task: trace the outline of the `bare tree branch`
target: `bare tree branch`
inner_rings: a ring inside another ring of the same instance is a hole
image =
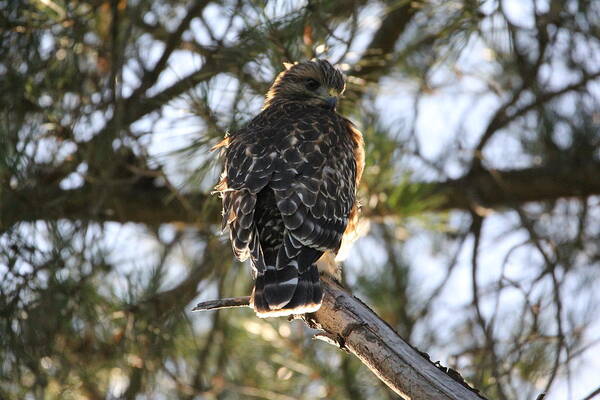
[[[85,186],[77,189],[63,190],[57,187],[40,187],[15,191],[5,191],[2,195],[2,202],[0,206],[0,228],[5,229],[18,222],[65,219],[97,221],[99,222],[110,221],[125,223],[130,222],[154,225],[169,222],[185,222],[191,224],[204,224],[208,221],[200,220],[201,212],[207,207],[216,207],[203,214],[211,216],[210,223],[216,223],[221,211],[217,201],[204,194],[185,195],[186,202],[195,208],[191,210],[179,201],[170,190],[164,187],[134,187],[97,188]]]
[[[585,88],[588,83],[600,77],[600,71],[590,74],[584,74],[581,80],[566,86],[559,90],[552,92],[542,93],[536,96],[534,100],[525,106],[513,109],[514,104],[519,100],[523,90],[518,90],[509,101],[499,108],[491,120],[481,138],[475,149],[475,157],[473,161],[473,170],[478,169],[481,165],[482,157],[481,153],[488,142],[497,131],[503,128],[513,121],[540,106],[567,93]]]
[[[457,371],[442,367],[430,361],[428,355],[420,352],[407,343],[384,321],[379,318],[370,308],[357,298],[348,293],[344,288],[327,276],[323,276],[321,280],[324,291],[324,299],[321,308],[315,313],[305,315],[301,317],[310,327],[321,330],[315,337],[337,346],[353,354],[395,392],[405,399],[420,400],[478,400],[485,399],[477,391],[468,386]],[[199,303],[192,311],[200,311],[232,307],[249,307],[250,297],[220,299]]]
[[[142,78],[140,86],[134,91],[130,97],[130,99],[136,99],[143,95],[147,89],[156,83],[160,74],[165,68],[170,57],[174,50],[178,47],[181,42],[183,34],[188,28],[193,18],[201,15],[204,8],[208,5],[209,1],[195,1],[191,6],[175,31],[166,38],[165,43],[165,48],[160,58],[151,71],[147,71]]]
[[[386,323],[382,320],[366,305],[328,277],[322,277],[325,296],[322,307],[314,314],[307,314],[303,318],[310,326],[324,331],[327,338],[356,356],[387,385],[403,398],[415,400],[445,399],[466,400],[479,400],[484,398],[465,383],[457,372],[440,367],[430,361],[428,357],[408,344]]]
[[[221,299],[202,302],[197,304],[191,311],[204,311],[221,309],[225,308],[229,308],[250,307],[250,298],[248,295],[243,297],[229,298],[225,298]]]
[[[478,263],[480,243],[481,233],[484,221],[484,218],[474,213],[471,230],[474,238],[471,264],[472,264],[472,293],[473,298],[472,302],[475,309],[477,322],[481,329],[485,339],[485,348],[490,359],[490,366],[494,379],[498,395],[501,400],[508,400],[507,396],[504,392],[502,385],[497,352],[496,351],[496,343],[493,336],[493,321],[486,321],[481,309],[478,280],[477,281],[478,269]]]
[[[40,220],[75,219],[156,224],[175,222],[194,224],[217,224],[220,219],[220,206],[218,197],[200,193],[174,195],[168,188],[153,186],[123,186],[107,188],[91,188],[87,186],[75,189],[63,190],[57,187],[48,188],[43,186],[13,191],[4,190],[0,207],[0,228],[5,229],[16,223]],[[481,210],[513,207],[512,205],[530,202],[554,200],[567,197],[583,197],[600,194],[600,162],[591,161],[584,164],[576,165],[567,163],[516,170],[492,171],[480,171],[457,179],[440,182],[413,182],[402,187],[388,188],[388,194],[400,189],[407,196],[417,196],[423,207],[420,212],[434,212],[454,209],[469,210]],[[395,217],[402,213],[402,194],[396,205],[382,202],[364,210],[364,216],[368,218]],[[184,205],[178,198],[186,200]]]
[[[389,8],[379,28],[364,52],[360,60],[349,75],[367,78],[372,81],[376,81],[387,71],[390,66],[391,53],[393,53],[396,43],[417,10],[411,1],[404,1],[401,5],[395,4]]]
[[[598,388],[588,395],[583,399],[581,400],[590,400],[597,396],[598,395],[600,395],[600,387],[598,387]]]
[[[507,208],[514,204],[553,200],[567,197],[586,197],[592,195],[600,194],[600,177],[597,173],[600,163],[596,161],[590,161],[578,165],[566,162],[558,164],[511,170],[483,170],[468,174],[458,179],[452,179],[442,182],[434,182],[410,183],[405,189],[407,196],[418,196],[424,208],[420,211],[440,211],[454,209],[471,210]],[[402,193],[399,197],[399,204],[381,203],[364,212],[370,216],[384,216],[397,215],[402,204]],[[393,192],[393,188],[387,192]]]

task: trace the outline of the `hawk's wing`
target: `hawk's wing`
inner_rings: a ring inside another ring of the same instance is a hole
[[[252,263],[259,269],[264,268],[257,230],[254,221],[254,214],[258,194],[269,182],[272,176],[274,155],[266,138],[268,134],[260,135],[262,130],[254,131],[251,125],[233,136],[226,138],[225,163],[224,172],[220,183],[216,189],[222,193],[223,203],[223,228],[227,225],[230,229],[230,237],[234,253],[237,258],[244,262],[253,251],[253,259],[259,261]]]

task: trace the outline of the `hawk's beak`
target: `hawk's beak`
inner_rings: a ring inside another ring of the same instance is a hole
[[[332,110],[334,110],[337,104],[337,97],[335,96],[327,96],[325,100],[326,108]]]

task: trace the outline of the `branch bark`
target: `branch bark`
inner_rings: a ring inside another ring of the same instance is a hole
[[[404,31],[418,9],[409,1],[402,2],[404,4],[390,6],[385,15],[380,26],[374,35],[359,61],[349,75],[368,79],[373,82],[379,81],[377,80],[386,73],[390,66],[391,55],[399,38]]]
[[[245,297],[229,298],[225,298],[221,299],[202,302],[197,304],[191,311],[203,311],[216,310],[220,309],[229,308],[250,307],[250,296],[243,296]]]
[[[316,313],[304,315],[305,321],[312,327],[322,330],[340,346],[356,356],[387,385],[403,398],[415,400],[480,400],[484,398],[466,384],[456,371],[446,372],[428,359],[428,357],[408,344],[386,323],[382,320],[366,305],[328,277],[322,277],[325,296],[322,307]]]
[[[0,229],[3,230],[19,222],[31,222],[39,220],[49,221],[62,219],[104,222],[108,221],[124,223],[130,222],[157,225],[164,223],[181,222],[196,224],[217,223],[220,215],[220,206],[217,198],[201,193],[185,195],[183,201],[170,190],[164,187],[154,187],[150,186],[96,187],[86,185],[76,189],[63,190],[56,186],[47,187],[41,186],[15,191],[3,190],[0,205]],[[210,215],[210,221],[203,220],[202,215]]]
[[[561,163],[513,170],[479,170],[457,179],[452,179],[441,182],[417,182],[408,184],[404,190],[408,196],[418,196],[423,207],[420,211],[445,211],[455,209],[480,211],[506,208],[523,203],[557,200],[561,198],[584,197],[600,194],[600,161],[589,161],[578,164],[566,161]],[[381,203],[366,211],[366,215],[375,217],[400,215],[402,200],[402,194],[395,204]]]
[[[110,188],[93,188],[86,186],[77,189],[63,190],[55,186],[49,187],[40,186],[18,190],[3,189],[0,205],[0,229],[6,229],[16,223],[59,219],[145,223],[153,225],[165,223],[180,222],[191,224],[217,224],[220,220],[220,203],[219,198],[202,193],[176,194],[164,187],[148,186],[122,186]],[[600,194],[600,162],[589,162],[578,165],[565,163],[515,170],[493,171],[479,171],[461,178],[437,182],[414,182],[387,190],[388,196],[398,190],[402,192],[393,201],[381,202],[364,210],[364,217],[371,218],[405,216],[402,207],[404,196],[417,197],[422,207],[418,212],[436,212],[456,209],[477,211],[510,207],[514,205],[530,202],[554,200],[567,197],[583,197]]]
[[[322,331],[316,337],[350,352],[354,355],[391,389],[405,399],[420,400],[478,400],[485,399],[474,389],[470,388],[456,371],[433,364],[427,355],[418,351],[402,339],[386,322],[382,320],[365,304],[327,276],[323,276],[321,280],[324,291],[324,299],[320,310],[315,313],[303,315],[302,319],[311,327]],[[217,300],[198,304],[194,310],[205,310],[229,307],[242,307],[250,305],[248,296],[239,298]]]

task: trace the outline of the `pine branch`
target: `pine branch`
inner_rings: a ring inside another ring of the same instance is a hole
[[[482,170],[468,174],[460,178],[439,182],[410,182],[404,190],[407,194],[406,200],[400,195],[395,204],[381,203],[369,209],[365,209],[366,216],[375,217],[400,216],[404,201],[418,200],[422,205],[418,212],[431,212],[453,210],[472,210],[478,213],[486,213],[492,210],[507,208],[526,203],[558,200],[562,198],[584,197],[600,194],[600,176],[597,172],[600,168],[600,161],[591,161],[579,164],[566,162],[551,165],[511,170]],[[396,189],[392,188],[388,192],[392,193]]]
[[[58,219],[147,223],[151,225],[178,222],[196,225],[216,224],[220,222],[220,201],[217,196],[211,196],[201,193],[186,194],[180,193],[175,194],[167,188],[148,185],[131,187],[93,188],[86,186],[77,189],[63,190],[55,186],[50,187],[40,186],[15,191],[8,189],[3,192],[0,204],[0,229],[7,229],[16,223]],[[553,200],[572,197],[584,197],[600,194],[600,162],[590,162],[575,165],[566,163],[515,170],[481,171],[456,179],[438,182],[414,182],[401,187],[391,187],[385,192],[392,193],[397,189],[407,194],[398,196],[394,204],[382,202],[372,207],[364,207],[363,216],[367,218],[406,216],[401,206],[416,201],[422,205],[417,212],[437,212],[455,209],[480,211],[485,212],[493,209],[506,208],[523,203]]]

